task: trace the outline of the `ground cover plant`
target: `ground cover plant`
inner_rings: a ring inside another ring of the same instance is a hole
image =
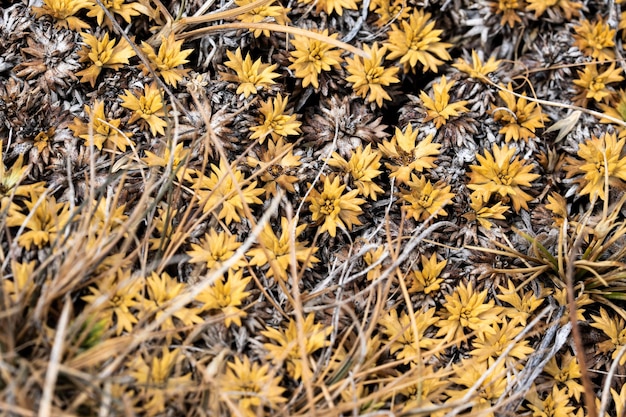
[[[3,415],[194,416],[320,415],[527,416],[626,416],[626,88],[625,71],[626,7],[617,0],[242,0],[228,1],[170,0],[0,0],[0,409]]]

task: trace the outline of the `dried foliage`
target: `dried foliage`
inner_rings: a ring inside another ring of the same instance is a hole
[[[0,415],[282,416],[407,415],[440,416],[624,416],[626,395],[626,88],[623,63],[626,20],[624,1],[576,0],[388,0],[236,0],[232,3],[194,0],[24,0],[1,3],[0,31]]]

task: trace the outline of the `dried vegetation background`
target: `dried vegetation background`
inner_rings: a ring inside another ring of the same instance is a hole
[[[620,1],[572,0],[308,0],[162,1],[140,0],[25,0],[1,2],[0,33],[0,409],[3,415],[196,416],[230,415],[625,416],[626,366],[626,206],[626,98],[623,61],[626,18]]]

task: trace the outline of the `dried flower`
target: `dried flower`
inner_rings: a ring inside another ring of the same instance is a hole
[[[91,2],[88,0],[43,0],[43,6],[32,6],[32,10],[36,18],[40,18],[45,15],[48,15],[55,19],[55,25],[59,28],[68,28],[72,30],[78,31],[89,28],[90,25],[75,16],[80,10],[91,7]]]
[[[274,141],[290,135],[297,135],[301,133],[300,127],[302,122],[297,121],[297,115],[292,113],[292,111],[287,112],[286,107],[288,103],[287,99],[278,94],[276,98],[261,103],[260,110],[262,116],[261,124],[250,128],[253,133],[250,137],[252,139],[258,139],[260,143],[264,142],[266,137],[270,134]]]
[[[390,141],[384,141],[378,148],[393,162],[385,163],[385,166],[392,171],[390,177],[394,178],[401,183],[407,183],[410,179],[411,172],[421,172],[425,169],[437,167],[434,163],[439,152],[441,145],[436,143],[432,143],[433,138],[430,134],[423,140],[416,144],[418,131],[414,132],[411,124],[409,124],[403,133],[399,128],[395,128],[395,133]]]
[[[447,213],[444,208],[456,194],[450,192],[451,186],[445,184],[441,181],[434,185],[423,176],[418,176],[411,173],[411,180],[406,183],[410,190],[401,190],[401,200],[409,204],[401,206],[405,210],[408,216],[412,217],[417,221],[426,221],[431,217],[436,218],[441,215],[445,216]]]
[[[164,105],[162,94],[156,83],[150,85],[146,85],[142,94],[137,96],[128,90],[125,90],[125,94],[120,96],[122,100],[122,106],[133,111],[129,124],[138,120],[144,129],[148,125],[153,136],[166,134],[164,128],[167,127],[167,123],[164,119],[166,116],[165,103]]]
[[[312,84],[315,89],[319,88],[318,76],[323,71],[330,71],[333,67],[340,70],[340,64],[343,60],[341,57],[341,51],[337,50],[331,45],[322,41],[310,38],[305,36],[295,35],[292,44],[295,50],[291,52],[291,57],[289,58],[292,63],[289,68],[295,71],[295,76],[302,79],[302,84],[304,88]],[[328,35],[327,29],[322,32],[322,35],[335,39],[337,38],[338,34]]]
[[[272,71],[277,68],[277,64],[263,64],[260,59],[253,62],[248,52],[244,60],[242,56],[240,47],[234,52],[226,51],[227,57],[230,59],[223,64],[236,72],[236,77],[226,73],[219,73],[227,80],[241,83],[236,90],[237,94],[242,94],[246,98],[252,94],[256,94],[258,89],[259,90],[275,83],[273,80],[281,75]]]
[[[453,45],[448,43],[440,42],[440,36],[444,30],[434,29],[435,21],[428,21],[431,17],[431,13],[426,13],[422,10],[414,10],[409,17],[409,21],[403,20],[400,23],[401,27],[396,24],[392,24],[392,28],[388,35],[388,41],[384,44],[390,52],[386,58],[391,60],[400,58],[400,63],[404,65],[404,71],[414,70],[419,61],[423,67],[423,72],[429,71],[438,72],[438,67],[445,62],[441,60],[449,60],[452,58],[446,50]]]
[[[544,127],[544,120],[547,121],[548,117],[542,111],[541,107],[535,102],[529,102],[525,95],[517,99],[512,91],[510,82],[507,89],[500,90],[498,94],[506,104],[506,108],[496,107],[493,104],[491,110],[494,116],[494,120],[504,122],[505,126],[500,129],[499,133],[505,134],[505,142],[512,140],[522,140],[526,141],[535,136],[535,129]]]
[[[485,156],[477,155],[477,159],[480,165],[471,165],[470,181],[468,188],[475,191],[484,201],[488,201],[492,194],[497,194],[502,198],[512,202],[515,211],[519,212],[521,208],[528,210],[527,201],[533,200],[531,196],[521,189],[522,186],[532,186],[531,182],[540,176],[530,173],[534,166],[525,164],[517,157],[512,160],[517,148],[505,145],[500,148],[494,144],[492,149],[493,155],[485,150]]]
[[[103,68],[107,68],[115,70],[119,70],[124,64],[129,64],[129,59],[135,56],[135,52],[125,39],[120,39],[119,43],[115,46],[115,39],[110,40],[108,32],[105,32],[102,38],[100,39],[93,35],[86,33],[82,33],[83,41],[85,44],[82,49],[78,52],[80,62],[87,62],[92,64],[89,67],[76,73],[76,75],[81,77],[81,82],[89,82],[93,88],[95,86],[96,80]]]
[[[129,144],[133,146],[136,144],[129,138],[133,135],[129,132],[124,132],[120,129],[121,119],[115,119],[108,120],[105,114],[103,101],[96,100],[91,108],[86,104],[84,108],[88,120],[87,124],[75,116],[73,123],[69,127],[73,132],[75,136],[84,140],[87,147],[91,144],[101,151],[105,144],[112,147],[112,149],[118,148],[124,153]]]
[[[273,343],[264,343],[263,345],[268,352],[267,356],[274,364],[279,365],[286,362],[288,374],[295,379],[300,379],[302,376],[302,371],[305,366],[310,369],[315,366],[315,362],[310,355],[320,349],[329,345],[328,337],[332,330],[332,326],[325,326],[320,323],[315,323],[315,315],[311,312],[305,319],[299,331],[295,320],[290,320],[285,330],[279,330],[272,328],[268,328],[260,333]],[[304,341],[304,351],[308,356],[303,359],[300,348],[300,341]],[[303,363],[304,359],[307,363]]]
[[[398,68],[384,68],[384,58],[386,51],[385,47],[379,49],[375,42],[371,48],[367,45],[362,46],[364,50],[371,58],[363,58],[356,56],[353,58],[346,58],[347,65],[346,69],[350,75],[345,80],[352,83],[352,87],[356,94],[367,99],[368,102],[375,102],[381,108],[383,104],[383,100],[391,100],[391,98],[384,88],[389,85],[400,81],[396,76],[399,70]]]
[[[449,92],[451,88],[455,83],[454,81],[447,83],[446,77],[442,75],[440,83],[433,83],[434,99],[423,91],[420,92],[420,97],[427,110],[427,115],[422,122],[434,121],[436,129],[438,129],[447,122],[450,118],[459,116],[459,112],[467,112],[468,110],[465,106],[468,102],[463,100],[452,103],[449,102],[450,98]]]
[[[321,193],[313,188],[307,200],[310,201],[310,210],[312,214],[312,220],[317,223],[322,223],[319,233],[327,231],[331,237],[335,237],[337,227],[344,228],[351,230],[353,225],[362,225],[358,217],[362,212],[361,205],[366,201],[357,197],[359,190],[352,190],[343,195],[346,185],[340,185],[339,178],[335,177],[331,182],[327,176],[324,180],[324,187]]]
[[[586,19],[580,20],[580,24],[575,26],[574,45],[578,47],[585,55],[593,58],[598,61],[609,61],[615,59],[615,54],[614,50],[615,44],[615,29],[611,29],[610,25],[599,18],[594,24]]]

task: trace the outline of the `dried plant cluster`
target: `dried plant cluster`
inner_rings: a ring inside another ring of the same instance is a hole
[[[6,415],[193,416],[239,415],[624,416],[626,412],[626,98],[625,66],[626,8],[620,0],[403,0],[237,0],[233,3],[191,0],[25,0],[0,4],[0,410]]]

